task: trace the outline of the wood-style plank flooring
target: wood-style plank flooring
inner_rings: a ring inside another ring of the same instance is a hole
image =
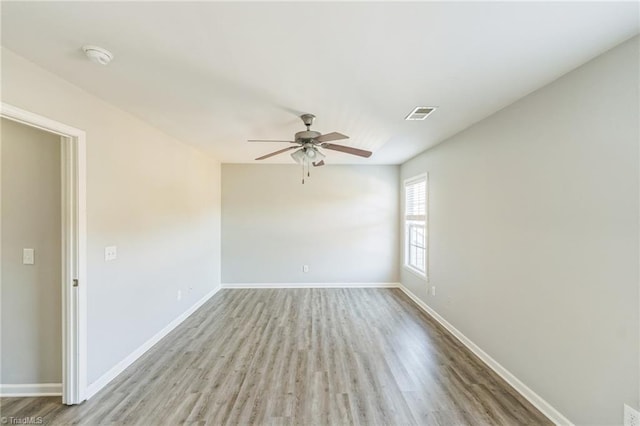
[[[1,416],[18,418],[42,416],[46,424],[137,424],[142,425],[191,424],[410,425],[548,425],[553,424],[519,395],[397,289],[249,289],[245,290],[222,290],[94,397],[78,406],[63,406],[58,397],[22,398],[1,398]]]

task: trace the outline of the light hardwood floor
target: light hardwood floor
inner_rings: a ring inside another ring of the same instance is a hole
[[[222,290],[94,397],[78,406],[62,406],[59,398],[1,398],[2,417],[23,417],[42,416],[47,424],[135,424],[146,425],[169,424],[253,424],[462,425],[546,425],[553,424],[397,289],[248,289],[244,290]]]

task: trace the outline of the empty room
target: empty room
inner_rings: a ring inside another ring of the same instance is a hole
[[[421,2],[1,1],[0,220],[0,420],[1,424],[160,425],[549,425],[640,426],[640,2]]]

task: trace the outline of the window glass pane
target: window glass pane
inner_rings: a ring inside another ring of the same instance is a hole
[[[425,177],[412,180],[405,183],[405,265],[418,272],[426,275],[426,219],[427,179]]]
[[[426,250],[425,243],[425,226],[424,222],[416,221],[411,221],[407,227],[407,238],[408,242],[407,249],[407,264],[412,267],[421,271],[425,271]]]
[[[411,183],[406,186],[406,216],[426,215],[426,180],[421,180],[416,182]]]

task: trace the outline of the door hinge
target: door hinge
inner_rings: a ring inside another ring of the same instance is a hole
[[[78,279],[73,279],[73,287],[78,287]]]

